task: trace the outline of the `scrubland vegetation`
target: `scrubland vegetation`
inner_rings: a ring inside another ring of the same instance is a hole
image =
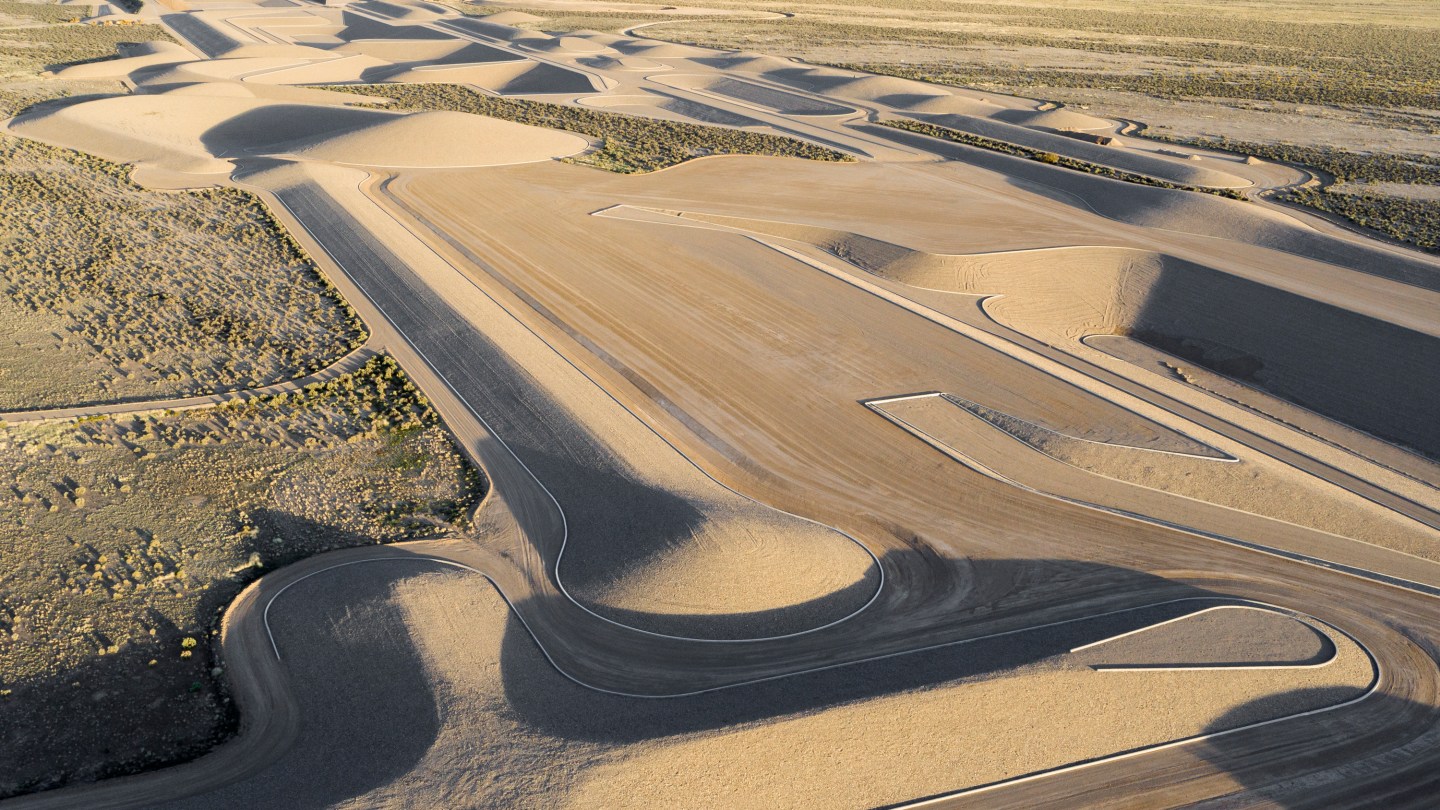
[[[552,32],[568,32],[584,30],[619,31],[643,23],[669,21],[684,18],[680,15],[638,12],[630,13],[622,11],[584,11],[572,9],[561,11],[550,9],[523,8],[507,5],[474,4],[459,0],[445,4],[468,16],[482,16],[507,11],[517,10],[545,18],[542,22],[518,26]]]
[[[0,115],[9,116],[31,104],[69,92],[69,88],[37,85],[31,81],[40,71],[52,66],[109,58],[115,56],[117,44],[124,42],[174,41],[161,26],[146,24],[111,26],[76,24],[55,24],[91,14],[91,7],[0,1]],[[113,89],[119,92],[123,89],[117,84]]]
[[[1322,185],[1281,191],[1276,198],[1340,216],[1358,225],[1376,230],[1398,240],[1432,251],[1440,250],[1440,199],[1407,196],[1375,191],[1368,187],[1372,184],[1398,184],[1416,186],[1440,186],[1440,158],[1416,154],[1395,155],[1359,153],[1329,147],[1301,146],[1285,143],[1271,144],[1208,138],[1183,138],[1147,132],[1145,136],[1172,142],[1239,153],[1317,170]]]
[[[567,160],[619,173],[639,173],[662,169],[697,157],[728,154],[769,155],[827,161],[847,161],[852,159],[838,151],[786,137],[751,131],[637,117],[573,106],[483,95],[463,86],[450,84],[338,85],[326,88],[393,100],[389,108],[411,110],[449,110],[490,116],[530,125],[567,130],[599,140],[598,149]]]
[[[826,0],[793,0],[784,7],[796,15],[787,19],[745,21],[697,18],[645,28],[647,36],[715,47],[772,51],[837,66],[912,79],[1055,99],[1118,99],[1123,94],[1208,104],[1204,132],[1225,132],[1225,118],[1244,121],[1248,113],[1326,111],[1317,119],[1375,128],[1373,153],[1288,145],[1296,133],[1276,131],[1274,143],[1220,141],[1213,145],[1309,166],[1343,179],[1340,185],[1287,191],[1277,198],[1333,214],[1432,251],[1440,238],[1440,204],[1430,195],[1410,195],[1355,184],[1380,182],[1436,185],[1434,156],[1386,153],[1383,129],[1440,135],[1440,27],[1388,11],[1385,3],[1343,6],[1316,3],[1311,14],[1296,2],[1279,14],[1262,4],[1239,4],[1220,15],[1188,4],[1162,2],[1146,6],[1030,0],[1012,3],[876,0],[839,4]],[[710,6],[746,11],[764,7],[750,0],[715,0]],[[1314,144],[1326,143],[1324,124],[1312,127]]]
[[[358,370],[299,390],[192,410],[0,426],[0,462],[8,471],[0,497],[0,798],[191,758],[230,732],[234,721],[215,647],[220,612],[243,587],[267,570],[329,549],[446,534],[464,527],[484,488],[420,393],[389,357],[374,357]],[[360,320],[257,199],[243,191],[151,192],[130,183],[128,166],[0,134],[0,410],[162,398],[259,386],[307,375],[364,343]],[[118,42],[168,38],[160,27],[69,25],[60,21],[90,13],[88,8],[0,2],[0,106],[5,114],[72,92],[122,92],[123,88],[38,80],[37,72],[50,65],[113,56]]]
[[[4,268],[0,313],[0,411],[135,399],[150,399],[260,386],[311,373],[361,344],[365,336],[357,317],[255,197],[233,188],[180,193],[149,192],[129,182],[126,167],[86,155],[0,135],[0,205],[7,213],[0,227],[0,267]]]
[[[896,44],[941,48],[905,62],[868,61],[867,69],[966,85],[1102,87],[1166,96],[1214,96],[1242,99],[1440,109],[1440,66],[1433,57],[1440,35],[1436,29],[1395,25],[1381,15],[1369,24],[1277,19],[1274,15],[1214,14],[1187,6],[1128,8],[1079,7],[1047,2],[1020,4],[878,0],[837,6],[820,0],[800,0],[785,5],[794,18],[739,23],[700,19],[647,29],[647,35],[725,47],[796,49],[824,42],[827,47],[842,45],[860,54]],[[985,51],[996,48],[1055,48],[1092,53],[1130,55],[1169,62],[1165,70],[1103,71],[1020,67],[987,61]],[[719,8],[760,8],[751,2],[720,2]]]
[[[448,533],[462,527],[483,491],[483,481],[463,460],[426,401],[391,359],[381,355],[356,372],[302,390],[196,410],[0,428],[0,463],[13,472],[0,497],[0,724],[0,797],[194,756],[228,731],[232,718],[214,648],[220,612],[245,584],[271,568],[330,549]]]
[[[1209,193],[1233,199],[1245,199],[1244,195],[1234,190],[1192,187],[1117,169],[1037,149],[930,124],[907,119],[896,119],[878,122],[883,125],[953,142],[1030,159],[1049,164],[1132,183],[1157,187]]]
[[[90,16],[94,10],[94,6],[63,6],[52,4],[18,2],[14,0],[0,0],[0,19],[8,19],[7,24],[12,26],[29,21],[52,24],[70,21],[78,17]]]

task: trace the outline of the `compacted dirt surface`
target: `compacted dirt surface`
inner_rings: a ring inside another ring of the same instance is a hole
[[[1104,165],[1195,189],[1140,185],[877,124],[897,117],[1107,160],[1059,131],[1114,132],[1122,123],[1037,102],[625,36],[524,30],[516,11],[477,19],[424,3],[359,2],[347,7],[200,2],[159,19],[185,43],[73,68],[75,79],[124,78],[143,91],[20,115],[10,132],[137,164],[136,180],[171,186],[233,184],[258,194],[328,275],[436,409],[491,485],[468,536],[329,552],[266,574],[228,607],[220,647],[242,724],[236,737],[187,765],[17,798],[5,807],[575,807],[1176,806],[1211,800],[1300,807],[1367,801],[1425,807],[1440,788],[1439,539],[1440,262],[1262,204],[1208,193],[1291,181],[1233,156],[1142,154]],[[439,108],[405,114],[346,106],[362,99],[298,84],[387,82],[459,84],[479,93],[743,126],[839,150],[850,162],[710,154],[645,175],[580,165],[601,138]]]

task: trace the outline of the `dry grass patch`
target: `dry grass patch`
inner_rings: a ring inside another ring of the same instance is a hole
[[[782,156],[824,161],[850,161],[854,158],[829,148],[786,137],[753,131],[646,118],[573,106],[483,95],[464,86],[451,84],[334,85],[327,89],[393,100],[389,108],[411,110],[444,110],[484,115],[529,125],[566,130],[599,140],[598,149],[567,161],[621,173],[642,173],[669,167],[697,157],[731,154]]]
[[[363,343],[365,335],[357,316],[254,196],[232,188],[180,193],[149,192],[129,182],[124,165],[12,137],[0,137],[0,205],[8,213],[0,227],[0,265],[5,271],[0,297],[0,411],[89,403],[162,398],[261,386],[309,374]]]
[[[446,534],[462,528],[484,489],[479,475],[465,463],[428,403],[390,358],[381,356],[351,374],[292,393],[180,413],[90,419],[59,425],[0,428],[0,462],[14,473],[0,499],[0,706],[1,797],[192,757],[230,731],[233,717],[212,648],[220,612],[244,585],[267,570],[329,549]]]

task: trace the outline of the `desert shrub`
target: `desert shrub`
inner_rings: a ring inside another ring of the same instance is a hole
[[[1057,87],[1125,90],[1163,97],[1215,97],[1300,103],[1440,108],[1440,63],[1432,57],[1440,45],[1440,32],[1431,27],[1318,22],[1262,16],[1199,13],[1187,7],[1113,10],[1045,4],[1024,5],[957,2],[812,2],[797,0],[786,7],[795,14],[787,19],[738,21],[702,18],[648,27],[645,35],[714,47],[804,52],[819,48],[878,55],[899,44],[913,47],[917,57],[904,63],[856,59],[857,66],[869,71],[952,84],[1014,88]],[[984,62],[986,51],[995,48],[1053,48],[1145,57],[1170,62],[1164,69],[1121,72],[1110,70],[1061,70]],[[725,3],[730,8],[764,8],[755,3]]]
[[[1230,189],[1216,189],[1186,186],[1045,151],[927,123],[907,119],[881,120],[882,125],[904,130],[956,143],[1038,161],[1043,163],[1141,185],[1207,193],[1234,199],[1245,199],[1244,194]]]
[[[1415,198],[1337,187],[1340,183],[1391,183],[1440,186],[1440,158],[1418,154],[1391,155],[1353,152],[1332,147],[1260,143],[1219,138],[1184,138],[1146,130],[1140,134],[1153,139],[1254,156],[1311,169],[1323,180],[1320,186],[1281,190],[1275,195],[1277,199],[1332,214],[1395,239],[1429,251],[1440,251],[1440,200]]]
[[[0,294],[12,307],[64,323],[63,342],[86,349],[86,357],[108,364],[110,378],[127,391],[171,395],[255,387],[310,373],[364,342],[365,334],[357,316],[255,196],[230,188],[181,193],[150,192],[130,183],[126,166],[79,153],[0,135],[0,202],[7,214],[0,228]],[[0,407],[42,407],[111,399],[108,380],[91,380],[92,388],[76,390],[71,401],[35,401],[24,389],[0,393]],[[130,379],[150,380],[150,388],[138,388]]]
[[[1280,199],[1340,216],[1357,225],[1377,231],[1399,241],[1405,242],[1431,252],[1440,252],[1440,200],[1414,199],[1383,194],[1342,192],[1326,189],[1302,188],[1283,192],[1279,195]]]
[[[449,110],[489,116],[525,124],[565,130],[592,137],[601,143],[596,150],[569,161],[620,173],[649,172],[707,155],[739,154],[793,157],[824,161],[850,161],[851,157],[831,149],[795,139],[753,131],[646,118],[567,105],[483,95],[465,86],[449,84],[337,85],[328,89],[393,100],[392,108],[411,110]]]
[[[174,41],[167,31],[157,24],[108,25],[50,25],[16,28],[0,28],[0,67],[9,72],[31,73],[47,67],[115,57],[117,45],[125,42]],[[85,10],[72,7],[36,6],[40,8],[64,8],[67,18],[73,18]]]
[[[0,502],[0,709],[0,797],[86,778],[131,772],[198,755],[234,728],[215,649],[221,611],[246,584],[270,569],[331,549],[441,535],[462,531],[484,492],[484,480],[465,460],[418,389],[389,357],[380,355],[350,374],[294,392],[207,408],[56,424],[0,426],[0,463],[12,472]]]

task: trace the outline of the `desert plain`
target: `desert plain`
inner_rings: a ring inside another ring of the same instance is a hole
[[[1431,807],[1440,793],[1440,266],[1426,229],[1433,81],[1406,48],[1375,51],[1408,71],[1404,95],[1283,95],[1266,69],[1318,70],[1309,60],[1266,53],[1246,82],[1199,72],[1169,134],[1141,133],[1182,34],[1143,14],[1131,39],[1080,36],[1113,63],[1121,44],[1152,60],[1064,102],[1022,93],[1027,59],[1057,47],[1009,27],[1124,26],[1124,12],[1096,2],[1048,19],[1044,4],[933,4],[944,25],[883,5],[777,11],[732,1],[701,8],[624,3],[438,4],[413,0],[159,0],[138,5],[5,4],[4,94],[5,300],[0,302],[0,452],[14,472],[0,510],[0,807]],[[1364,126],[1393,133],[1372,161],[1413,181],[1360,192],[1301,158],[1352,166]],[[1420,10],[1394,2],[1395,23],[1354,12],[1342,56],[1388,34],[1412,49],[1436,37]],[[1341,147],[1263,140],[1281,105],[1326,104]],[[945,60],[982,32],[1008,37],[1010,68],[986,84]],[[1232,139],[1183,128],[1216,105],[1230,111]],[[1221,79],[1281,101],[1216,101]],[[1236,60],[1258,45],[1221,38],[1214,47]]]

